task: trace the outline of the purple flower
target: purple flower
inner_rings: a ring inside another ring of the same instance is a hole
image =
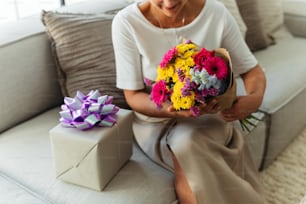
[[[186,78],[184,82],[184,86],[181,90],[182,96],[189,96],[191,95],[193,90],[195,90],[195,84],[192,82],[191,81],[189,78]]]
[[[194,106],[190,108],[190,110],[193,116],[200,116],[200,110],[198,106]]]
[[[177,72],[179,80],[182,82],[183,82],[185,78],[185,74],[183,70],[180,68],[175,72]]]
[[[220,90],[215,88],[211,88],[209,89],[208,90],[208,95],[212,96],[216,96],[219,95],[220,91]]]

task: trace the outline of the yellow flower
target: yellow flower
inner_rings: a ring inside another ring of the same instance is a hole
[[[191,57],[188,57],[185,62],[186,65],[190,67],[196,66],[195,65],[192,55]]]
[[[175,70],[173,69],[175,69],[173,65],[169,65],[167,66],[162,68],[158,67],[157,72],[157,74],[156,81],[161,80],[163,80],[167,82],[167,84],[170,80],[170,78],[173,78],[174,73],[175,75]]]
[[[192,57],[193,56],[195,52],[192,50],[188,50],[183,54],[183,58],[187,59],[188,58]]]
[[[180,80],[179,79],[177,72],[176,74],[176,71],[172,77],[172,81],[175,83]]]
[[[175,63],[175,67],[176,69],[180,69],[181,67],[185,66],[185,60],[184,60],[180,58],[176,58]]]
[[[167,74],[169,77],[173,77],[175,74],[175,67],[173,65],[169,65],[167,70]]]
[[[168,78],[167,71],[167,67],[162,68],[161,69],[159,65],[157,71],[157,76],[156,81],[163,80],[168,81],[166,79]]]
[[[193,44],[187,44],[183,43],[176,46],[176,47],[178,51],[179,54],[184,55],[185,52],[189,50],[191,50],[197,47]]]
[[[189,96],[182,96],[182,95],[181,91],[184,86],[184,83],[182,82],[177,82],[174,86],[173,90],[173,94],[171,96],[171,100],[173,104],[173,107],[177,110],[185,109],[189,109],[194,105],[195,101],[195,95],[192,91],[192,94]]]

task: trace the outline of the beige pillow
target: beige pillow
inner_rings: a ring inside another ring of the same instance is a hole
[[[284,17],[282,4],[282,0],[258,0],[259,12],[262,21],[262,25],[265,32],[277,40],[278,36],[287,36],[291,34],[286,30],[286,29],[284,25]]]
[[[255,51],[266,48],[267,47],[274,42],[273,41],[269,36],[268,33],[265,32],[263,28],[262,23],[259,12],[259,7],[258,0],[236,0],[239,10],[244,21],[247,27],[246,38],[246,42],[251,50]]]
[[[234,18],[236,21],[239,27],[241,33],[244,38],[245,38],[247,29],[246,25],[243,20],[239,11],[237,4],[235,0],[218,0],[224,4],[224,5],[228,10]]]
[[[111,31],[112,15],[94,14],[78,14],[50,12],[43,11],[42,16],[42,21],[45,26],[47,33],[51,40],[52,51],[56,62],[59,82],[62,90],[63,95],[72,97],[75,96],[77,90],[79,90],[86,94],[91,90],[98,89],[102,95],[110,95],[114,97],[113,103],[123,108],[128,108],[128,107],[121,89],[116,88],[116,77],[114,55],[111,36]]]

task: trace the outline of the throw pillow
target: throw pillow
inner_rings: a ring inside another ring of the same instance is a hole
[[[237,4],[235,0],[218,0],[224,4],[224,5],[228,10],[234,18],[236,21],[239,27],[241,33],[244,38],[245,38],[246,34],[247,27],[242,18],[238,8]]]
[[[267,47],[273,43],[273,41],[264,30],[262,24],[261,18],[259,12],[259,7],[258,0],[236,0],[239,10],[244,21],[247,27],[246,38],[246,42],[249,46],[250,50],[255,51],[266,48]]]
[[[282,0],[258,0],[259,10],[259,14],[261,18],[262,22],[263,30],[271,36],[277,40],[278,35],[279,36],[287,36],[291,34],[286,30],[284,23],[284,16],[283,9],[282,4],[283,6]]]
[[[114,55],[111,36],[111,31],[112,15],[98,14],[83,14],[61,13],[48,11],[43,11],[41,17],[47,33],[51,41],[52,50],[57,67],[58,77],[62,92],[64,96],[74,97],[78,89],[86,94],[91,90],[98,89],[102,95],[110,95],[114,97],[113,103],[122,108],[128,108],[122,91],[116,87],[116,76]]]

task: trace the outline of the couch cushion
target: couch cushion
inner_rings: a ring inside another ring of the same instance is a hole
[[[5,176],[0,173],[0,196],[1,194],[0,203],[3,204],[8,204],[12,203],[17,204],[45,204],[49,203],[41,199],[31,192],[29,192],[16,183],[14,180]]]
[[[286,26],[290,31],[293,35],[304,37],[306,37],[306,1],[296,0],[287,0],[283,2],[283,7],[285,15],[284,18],[284,22]]]
[[[91,90],[99,89],[102,95],[112,95],[114,98],[113,103],[123,108],[127,108],[128,106],[126,102],[122,91],[116,87],[116,81],[115,62],[112,42],[111,37],[111,26],[113,15],[95,14],[75,14],[67,13],[43,12],[42,19],[52,44],[52,48],[57,67],[57,71],[63,95],[73,97],[78,89],[86,94]]]
[[[255,52],[256,57],[265,70],[267,78],[267,87],[263,102],[261,109],[262,110],[268,113],[273,113],[277,111],[295,97],[306,88],[305,78],[306,74],[306,57],[301,53],[306,53],[306,38],[291,38],[289,39],[284,39],[275,45],[269,47],[265,50]]]
[[[100,192],[70,184],[64,182],[55,178],[55,173],[48,131],[58,123],[59,114],[58,113],[59,109],[56,108],[51,110],[9,130],[2,134],[0,138],[0,172],[4,173],[10,177],[15,179],[20,185],[39,195],[50,203],[84,204],[93,203],[122,204],[142,204],[171,203],[176,200],[173,185],[173,177],[171,173],[152,162],[134,145],[133,154],[130,161],[125,165],[108,185],[104,191]]]
[[[277,42],[281,40],[280,38],[287,37],[285,36],[290,36],[290,34],[287,30],[284,25],[284,14],[282,6],[282,0],[258,0],[259,13],[261,21],[262,21],[263,30],[270,36],[272,36],[275,40]]]
[[[246,38],[246,42],[251,50],[254,51],[266,48],[268,46],[272,43],[272,41],[265,32],[262,26],[261,17],[260,19],[258,0],[236,0],[239,9],[242,17],[247,27]]]
[[[46,35],[44,27],[40,20],[40,15],[35,15],[18,21],[6,23],[0,25],[0,40],[0,79],[1,83],[0,90],[3,96],[0,105],[0,115],[4,116],[1,121],[0,126],[0,132],[1,132],[23,121],[40,113],[45,110],[58,105],[62,99],[62,95],[58,85],[54,62],[51,56],[50,48],[50,44]],[[62,7],[56,10],[74,12],[89,12],[93,13],[102,12],[111,13],[129,4],[126,0],[93,0],[74,4],[66,7]]]
[[[44,33],[39,33],[36,35],[31,36],[0,46],[0,82],[1,80],[0,92],[2,96],[0,103],[0,115],[2,116],[0,126],[0,133],[5,130],[19,123],[59,104],[62,99],[62,96],[57,81],[54,64],[50,55],[50,46],[48,42],[47,37]]]

